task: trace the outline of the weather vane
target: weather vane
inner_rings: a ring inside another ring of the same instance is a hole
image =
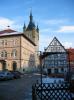
[[[32,14],[32,7],[30,7],[30,11]]]
[[[9,24],[7,27],[10,28]]]

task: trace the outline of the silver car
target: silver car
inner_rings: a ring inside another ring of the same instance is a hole
[[[0,72],[0,80],[7,80],[15,78],[14,77],[14,76],[11,72],[5,71],[4,72]]]

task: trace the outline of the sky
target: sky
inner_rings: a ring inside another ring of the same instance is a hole
[[[30,10],[32,9],[33,20],[34,20],[36,26],[38,23],[39,29],[39,50],[43,51],[45,47],[46,48],[47,47],[54,37],[58,37],[56,38],[61,42],[64,47],[65,45],[65,48],[74,48],[74,0],[0,0],[0,30],[6,29],[8,25],[9,25],[11,29],[14,29],[21,32],[23,31],[23,26],[25,22],[26,26],[27,26],[29,22],[29,18]]]

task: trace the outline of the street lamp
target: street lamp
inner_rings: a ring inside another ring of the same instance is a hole
[[[41,79],[41,87],[42,85],[42,60],[41,55],[42,57],[42,52],[40,50],[40,56],[39,57],[40,63],[40,67]]]
[[[37,52],[41,53],[39,55],[40,66],[38,67],[40,67],[40,71],[41,77],[40,76],[41,80],[41,100],[42,100],[42,52],[40,51]]]

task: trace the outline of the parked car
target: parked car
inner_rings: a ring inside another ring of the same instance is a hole
[[[9,80],[14,78],[14,75],[10,72],[6,71],[2,71],[1,73],[0,71],[0,80]]]
[[[0,72],[0,80],[4,80],[5,78],[5,76],[3,72]]]
[[[24,75],[20,72],[18,71],[10,71],[13,75],[15,79],[20,78]]]

